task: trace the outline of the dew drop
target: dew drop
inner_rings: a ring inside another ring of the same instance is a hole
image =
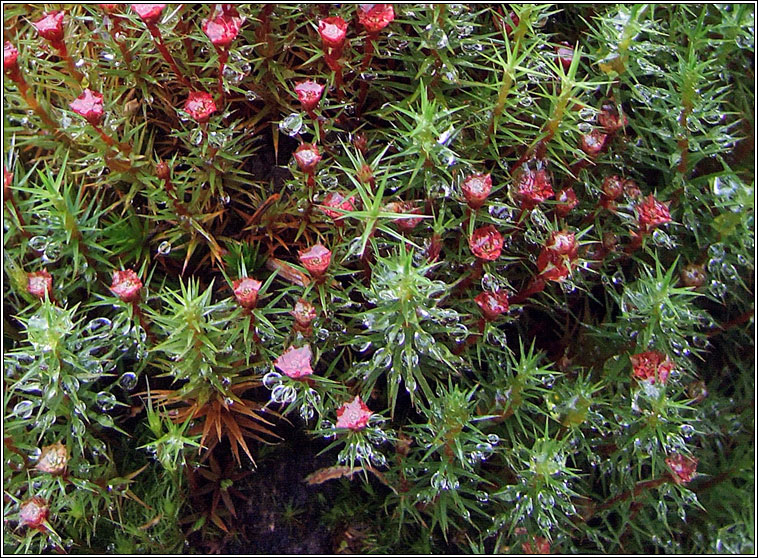
[[[129,391],[133,390],[136,386],[138,381],[137,375],[132,372],[125,372],[120,378],[118,382],[119,384],[124,390]]]
[[[98,406],[101,410],[106,412],[111,410],[115,407],[116,403],[116,398],[112,394],[107,392],[101,391],[96,396],[96,402]]]
[[[25,400],[21,401],[14,406],[13,413],[21,419],[27,419],[31,416],[33,411],[34,405],[31,401]]]
[[[28,243],[30,248],[35,251],[43,252],[47,246],[49,241],[46,237],[42,236],[35,236],[30,239]]]
[[[171,250],[171,243],[167,241],[163,241],[158,247],[157,251],[158,255],[164,256],[169,254]]]
[[[293,137],[299,133],[303,125],[303,119],[301,113],[292,113],[279,123],[279,130],[286,135]]]

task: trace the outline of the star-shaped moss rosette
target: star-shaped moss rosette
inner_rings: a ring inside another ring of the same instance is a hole
[[[482,206],[490,194],[492,187],[492,181],[491,176],[488,172],[487,174],[477,174],[466,177],[461,185],[461,189],[468,205],[473,210],[477,210]]]
[[[349,429],[353,431],[359,431],[367,427],[369,420],[373,413],[357,394],[353,400],[342,405],[336,412],[337,416],[336,428],[342,428]]]
[[[27,278],[27,292],[33,296],[42,299],[44,299],[46,295],[52,299],[53,293],[53,279],[50,273],[46,270],[42,270],[40,271],[28,273]]]
[[[280,356],[274,362],[274,366],[287,376],[293,379],[301,379],[314,374],[311,365],[312,354],[310,345],[305,345],[298,348],[291,346]]]
[[[503,246],[503,237],[493,225],[486,225],[475,230],[472,235],[469,241],[469,246],[471,251],[478,260],[485,261],[493,261],[500,257]]]
[[[696,474],[698,460],[682,454],[676,453],[669,456],[664,460],[669,469],[674,482],[678,484],[684,484],[689,483]]]
[[[120,271],[114,271],[111,289],[112,292],[123,301],[132,303],[140,300],[140,291],[143,285],[142,281],[136,273],[130,269]]]
[[[317,244],[305,250],[299,252],[299,257],[300,261],[310,274],[315,278],[322,278],[331,263],[332,252],[321,244]]]
[[[665,384],[671,372],[674,368],[674,363],[670,360],[668,356],[659,351],[647,351],[642,353],[631,355],[630,359],[633,369],[633,376],[638,380],[653,383],[659,382]]]
[[[232,287],[235,297],[240,306],[246,309],[252,309],[256,307],[258,298],[258,293],[262,285],[261,282],[251,278],[245,277],[233,281]]]

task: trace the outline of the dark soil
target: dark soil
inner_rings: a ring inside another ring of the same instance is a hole
[[[213,549],[224,554],[272,554],[276,555],[329,554],[334,553],[332,534],[327,526],[323,524],[322,515],[334,498],[336,485],[333,481],[318,485],[310,486],[304,481],[305,477],[321,468],[335,464],[335,456],[330,453],[318,456],[324,445],[321,440],[313,440],[304,432],[306,425],[296,425],[279,434],[286,440],[258,460],[258,469],[252,474],[234,485],[248,499],[237,506],[237,519],[232,524],[236,536],[222,542],[221,548]],[[294,510],[297,514],[290,514],[287,510]]]

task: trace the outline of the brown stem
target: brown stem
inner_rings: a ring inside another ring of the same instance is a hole
[[[373,33],[367,35],[364,45],[364,55],[360,69],[361,72],[365,71],[368,68],[371,61],[374,49],[373,41],[377,39],[378,35]]]
[[[713,336],[746,322],[754,315],[754,308],[751,308],[750,310],[733,319],[726,322],[720,326],[716,329],[707,333],[707,336]]]
[[[631,497],[636,497],[643,492],[650,489],[656,488],[661,485],[672,480],[670,476],[665,476],[650,481],[646,481],[639,483],[632,489],[624,492],[614,497],[599,505],[596,509],[601,510],[607,509],[614,505],[615,503],[629,499]]]

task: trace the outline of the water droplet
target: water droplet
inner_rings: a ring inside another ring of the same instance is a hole
[[[44,251],[47,246],[49,241],[48,241],[47,237],[41,236],[35,236],[30,239],[28,245],[32,250],[40,252]]]
[[[524,107],[528,107],[532,105],[533,103],[533,98],[528,94],[524,94],[520,96],[519,101],[518,101],[520,105]]]
[[[96,396],[96,402],[98,406],[101,410],[106,412],[111,410],[115,407],[116,403],[116,398],[112,394],[107,392],[101,391]]]
[[[314,409],[310,404],[304,403],[300,408],[300,415],[306,422],[312,419],[315,413]]]
[[[164,256],[169,254],[171,250],[171,243],[167,241],[163,241],[158,247],[157,251],[158,255]]]
[[[726,253],[724,245],[720,243],[716,243],[709,246],[708,253],[710,257],[720,263],[725,257]]]
[[[738,273],[735,267],[731,264],[727,262],[723,262],[721,266],[721,272],[724,278],[728,279],[733,281],[738,279],[739,277]]]
[[[14,406],[13,413],[21,419],[28,419],[32,414],[34,406],[32,402],[27,400],[23,400],[18,403]]]
[[[584,134],[588,134],[592,131],[593,127],[589,122],[580,122],[577,126],[577,128],[580,132]]]
[[[596,112],[594,108],[588,107],[583,107],[579,112],[579,116],[582,120],[586,121],[590,121],[594,120]]]
[[[203,142],[204,134],[203,130],[199,128],[195,128],[191,133],[189,137],[190,143],[195,146],[199,146]]]
[[[570,279],[566,279],[560,283],[562,289],[564,293],[569,294],[573,293],[576,289],[576,284],[572,281]]]
[[[259,97],[254,91],[250,90],[248,90],[245,94],[246,100],[252,102],[260,98]]]
[[[72,432],[75,437],[80,438],[85,434],[86,429],[84,424],[81,420],[77,418],[72,418],[71,428]]]
[[[290,403],[296,399],[297,395],[296,391],[294,387],[288,385],[278,384],[273,388],[270,396],[272,401],[276,403]]]
[[[90,321],[87,325],[87,329],[91,336],[99,337],[103,337],[107,336],[111,329],[112,325],[111,321],[107,318],[102,317],[100,318],[96,318]]]
[[[386,457],[382,453],[376,452],[372,452],[370,456],[370,460],[372,464],[376,467],[382,467],[386,465],[387,461]]]
[[[286,135],[293,137],[299,133],[303,125],[303,119],[301,113],[292,113],[279,123],[279,130]]]
[[[136,386],[138,382],[138,376],[132,372],[125,372],[120,378],[118,382],[119,384],[124,390],[129,391],[133,390]]]
[[[717,280],[712,280],[710,284],[709,290],[714,297],[723,298],[727,291],[727,287],[725,283]]]

